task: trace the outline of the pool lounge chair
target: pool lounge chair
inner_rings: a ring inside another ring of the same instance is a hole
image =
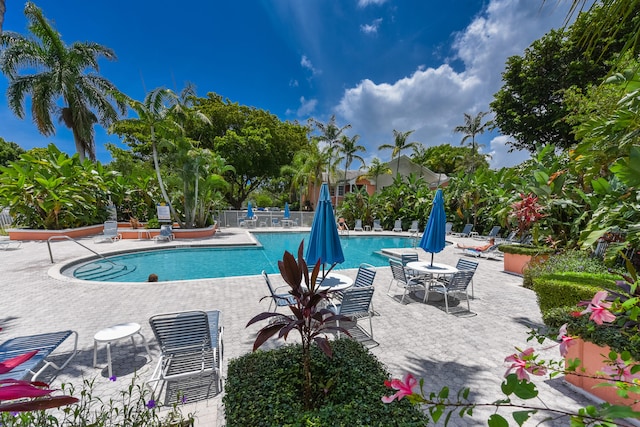
[[[355,220],[355,224],[353,230],[354,231],[363,231],[362,221],[361,219],[357,219]]]
[[[452,233],[452,236],[457,237],[470,237],[471,234],[473,229],[473,225],[471,224],[466,224],[464,228],[461,232],[456,233]]]
[[[449,222],[446,222],[445,229],[445,234],[448,235],[452,234],[452,231],[453,223]]]
[[[419,233],[418,222],[417,220],[413,220],[411,226],[408,231],[409,233],[413,234],[417,234]]]
[[[488,240],[492,238],[496,239],[498,236],[499,231],[500,233],[501,227],[499,226],[494,226],[486,236],[479,236],[479,238],[484,240]]]
[[[379,219],[374,219],[373,222],[373,231],[383,231],[383,229],[382,227]]]
[[[394,232],[401,232],[403,231],[402,226],[402,221],[398,219],[398,220],[395,221],[394,226],[392,230]]]
[[[34,356],[7,373],[0,375],[0,380],[9,379],[36,381],[39,375],[41,374],[50,366],[57,370],[63,370],[78,352],[77,346],[78,338],[77,332],[70,330],[14,338],[4,342],[0,346],[0,361],[4,361],[30,352],[36,350],[38,351]],[[72,335],[74,335],[74,346],[73,350],[66,360],[59,366],[47,358],[64,342]]]
[[[203,311],[196,310],[154,315],[149,319],[149,323],[160,347],[161,355],[158,363],[147,384],[154,393],[160,384],[160,394],[165,383],[192,377],[207,377],[211,383],[216,383],[218,393],[222,390],[223,330],[220,311]]]
[[[14,250],[20,248],[21,244],[21,242],[20,241],[16,241],[4,240],[5,241],[0,241],[0,250]]]
[[[103,234],[95,239],[95,243],[104,242],[108,242],[112,243],[121,239],[122,235],[118,233],[118,225],[117,221],[104,221]]]
[[[173,226],[169,225],[164,224],[166,225],[161,225],[160,232],[160,234],[154,237],[154,241],[158,242],[161,241],[170,241],[174,239],[174,235],[172,232],[172,227]]]

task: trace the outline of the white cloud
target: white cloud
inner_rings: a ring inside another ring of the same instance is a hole
[[[511,152],[509,152],[510,147],[505,144],[509,139],[509,137],[502,135],[492,138],[489,144],[490,145],[490,149],[488,153],[491,157],[489,161],[490,167],[496,169],[503,167],[509,167],[517,165],[530,158],[530,154],[526,151],[515,150]]]
[[[388,0],[358,0],[358,7],[366,7],[370,5],[380,5],[386,2]]]
[[[541,8],[541,3],[528,0],[491,0],[486,8],[462,31],[456,35],[454,44],[455,58],[463,63],[463,68],[458,71],[446,64],[435,67],[420,67],[410,75],[394,82],[374,82],[366,78],[354,87],[346,88],[335,110],[342,120],[351,124],[361,136],[361,142],[367,146],[368,155],[372,155],[380,144],[393,142],[392,129],[404,131],[415,129],[412,139],[421,142],[427,147],[447,143],[458,145],[462,135],[452,133],[453,128],[464,123],[463,113],[475,114],[480,111],[489,111],[489,104],[493,99],[493,95],[502,85],[501,76],[507,57],[517,54],[521,55],[526,47],[546,33],[550,29],[562,26],[566,15],[567,2],[547,2]],[[507,155],[506,137],[496,137],[489,142],[494,156],[492,166],[499,167],[523,157],[523,153]],[[494,135],[484,134],[479,137],[479,143],[487,144]],[[378,155],[384,160],[390,155],[385,152]],[[360,4],[371,3],[361,0]]]
[[[363,33],[368,34],[376,34],[378,31],[378,29],[383,20],[382,18],[379,18],[374,20],[371,24],[365,24],[360,26],[360,29]]]
[[[289,82],[289,86],[292,87],[297,87],[299,86],[299,82],[295,79],[291,79]]]
[[[310,115],[314,112],[317,105],[318,101],[317,99],[311,99],[307,100],[303,95],[300,99],[300,107],[295,111],[288,109],[286,112],[287,115],[291,115],[294,114],[298,117],[306,117]]]
[[[321,73],[321,71],[316,69],[313,65],[311,61],[308,59],[306,55],[303,55],[300,63],[302,67],[307,69],[311,71],[312,75],[316,75]]]

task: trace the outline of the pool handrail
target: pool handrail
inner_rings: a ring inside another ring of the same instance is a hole
[[[56,236],[50,236],[47,240],[47,244],[51,262],[53,265],[54,261],[50,244],[51,240],[55,240],[64,239],[71,241],[83,247],[104,260],[109,262],[114,265],[119,265],[81,243],[74,239],[68,236],[64,235],[58,235]]]

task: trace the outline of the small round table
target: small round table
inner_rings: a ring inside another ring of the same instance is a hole
[[[141,338],[150,360],[152,359],[147,342],[140,331],[141,327],[138,323],[131,322],[114,325],[99,331],[94,335],[94,344],[93,367],[95,368],[97,364],[97,349],[98,343],[106,343],[109,379],[112,377],[112,365],[110,349],[112,341],[115,341],[131,337],[131,340],[134,346],[134,351],[136,347],[133,335],[138,334]]]

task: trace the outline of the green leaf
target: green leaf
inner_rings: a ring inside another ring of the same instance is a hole
[[[537,411],[535,410],[529,410],[525,411],[517,411],[512,414],[515,421],[521,426],[529,419],[531,415],[537,413]]]
[[[623,183],[629,186],[640,186],[640,146],[633,146],[630,151],[630,156],[627,158],[622,158],[615,162],[610,168],[611,172],[615,174]]]
[[[500,415],[496,414],[494,414],[489,417],[488,422],[489,427],[507,427],[510,425],[509,424],[505,418]]]

